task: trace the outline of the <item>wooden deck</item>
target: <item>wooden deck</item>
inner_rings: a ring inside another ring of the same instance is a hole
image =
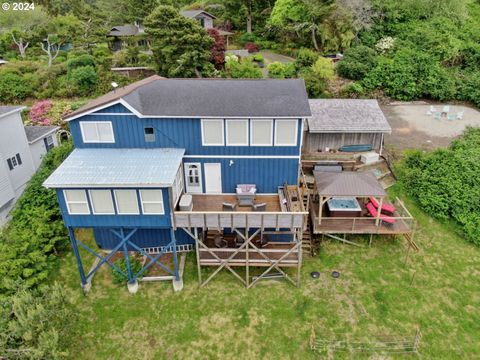
[[[235,241],[236,235],[232,234],[222,234],[222,238],[227,242],[227,247],[223,248],[216,248],[214,242],[214,236],[219,233],[215,231],[208,231],[203,243],[209,248],[199,248],[200,265],[207,266],[218,266],[222,264],[220,260],[227,261],[230,266],[246,266],[248,261],[248,266],[255,266],[264,267],[271,266],[272,262],[281,259],[278,263],[279,266],[286,267],[292,267],[297,266],[299,259],[299,251],[298,247],[289,254],[283,258],[286,253],[297,245],[296,243],[270,242],[262,247],[260,234],[254,237],[251,241],[252,245],[248,244],[245,248],[241,249],[230,260],[230,258],[238,249],[235,245]],[[219,259],[215,258],[214,253]]]
[[[368,216],[363,206],[362,216],[358,217],[336,217],[322,216],[320,225],[318,216],[319,210],[319,204],[311,201],[310,206],[310,211],[314,234],[328,233],[333,234],[383,234],[387,235],[402,234],[408,234],[412,232],[413,228],[414,219],[402,203],[398,200],[394,203],[398,211],[391,217],[397,221],[392,224],[387,224],[381,221],[377,227],[376,223],[376,219]]]
[[[226,194],[212,195],[206,194],[192,195],[193,205],[192,211],[174,211],[174,224],[175,228],[179,227],[188,228],[214,228],[218,229],[227,228],[272,228],[276,229],[285,228],[294,229],[303,227],[308,212],[305,210],[297,187],[289,187],[285,201],[283,191],[279,191],[279,195],[256,195],[255,204],[265,203],[266,207],[265,211],[252,211],[251,206],[239,206],[233,211],[223,211],[223,202],[235,203],[237,199],[235,194]]]

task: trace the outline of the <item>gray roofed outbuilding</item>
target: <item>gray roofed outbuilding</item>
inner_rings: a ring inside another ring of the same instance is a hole
[[[69,156],[52,174],[43,184],[46,188],[98,187],[167,187],[172,185],[182,160],[185,150],[176,148],[142,149],[75,149]]]
[[[183,16],[189,18],[194,18],[201,14],[203,14],[213,19],[217,18],[216,17],[209,13],[203,10],[181,10],[180,13]]]
[[[283,80],[273,79],[243,80],[233,79],[163,79],[148,83],[132,91],[123,98],[131,106],[144,116],[179,117],[307,117],[311,115],[308,100],[304,83],[302,79],[287,79]]]
[[[349,99],[310,99],[309,102],[312,114],[312,117],[308,119],[308,132],[313,133],[391,133],[391,128],[385,116],[379,106],[377,100]]]
[[[348,197],[368,197],[370,196],[385,197],[386,193],[382,186],[378,181],[373,173],[369,172],[344,172],[338,173],[314,171],[314,174],[317,193],[321,196],[326,196],[339,197],[343,196]]]
[[[27,138],[27,139],[30,144],[39,140],[45,137],[46,136],[51,134],[58,130],[60,128],[57,126],[25,126],[25,131]]]
[[[127,25],[121,25],[112,27],[108,35],[109,36],[133,36],[138,34],[142,32],[140,27],[135,25],[129,24],[125,24]]]

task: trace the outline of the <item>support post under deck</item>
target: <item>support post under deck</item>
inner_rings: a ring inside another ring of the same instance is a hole
[[[70,227],[67,228],[72,247],[76,260],[79,273],[81,281],[81,286],[83,290],[83,291],[87,292],[89,291],[91,286],[90,282],[88,282],[86,277],[78,248],[78,246],[73,229]]]

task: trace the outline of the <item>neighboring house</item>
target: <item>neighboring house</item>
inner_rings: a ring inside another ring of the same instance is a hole
[[[304,143],[304,153],[308,153],[325,152],[327,149],[332,150],[339,150],[342,146],[355,145],[371,145],[373,149],[380,153],[382,152],[384,135],[391,133],[391,128],[376,100],[344,99],[310,99],[309,102],[312,113],[312,117],[307,120],[308,126],[305,126]]]
[[[43,186],[56,189],[59,203],[78,263],[82,286],[87,290],[95,272],[117,252],[126,255],[128,251],[134,251],[145,257],[146,263],[139,273],[128,272],[129,291],[136,291],[137,280],[155,263],[163,268],[176,289],[183,287],[177,253],[196,247],[200,281],[202,266],[214,266],[219,269],[239,266],[247,268],[245,277],[236,276],[249,288],[273,268],[291,266],[299,270],[301,261],[301,239],[306,213],[297,187],[300,170],[303,120],[311,115],[303,80],[164,79],[152,76],[94,100],[66,117],[76,149],[45,182]],[[102,255],[89,248],[101,261],[87,274],[77,247],[88,247],[75,237],[77,228],[92,228],[97,245],[109,255]],[[254,280],[249,274],[250,265],[269,269]],[[171,253],[172,264],[167,264],[165,253]],[[241,184],[253,184],[256,188],[256,195],[251,186],[237,186]],[[238,253],[233,261],[230,255]]]
[[[20,106],[0,106],[0,225],[4,224],[8,214],[15,202],[22,193],[27,183],[35,171],[35,170],[23,124],[20,114],[24,107]]]
[[[148,47],[148,42],[145,33],[144,28],[138,21],[133,24],[129,24],[116,26],[112,27],[107,35],[109,39],[109,46],[112,51],[117,51],[122,49],[127,46],[129,42],[135,42],[138,46],[143,47]]]
[[[188,18],[193,19],[198,21],[202,27],[203,27],[207,30],[213,28],[213,22],[216,17],[209,13],[203,10],[181,10],[180,14]],[[220,29],[216,29],[219,33],[220,36],[224,37],[226,45],[227,47],[229,43],[229,37],[234,33]]]
[[[35,169],[38,169],[42,161],[44,155],[54,147],[58,146],[58,142],[56,137],[56,133],[60,128],[57,126],[25,126],[25,131],[27,138],[33,163]]]

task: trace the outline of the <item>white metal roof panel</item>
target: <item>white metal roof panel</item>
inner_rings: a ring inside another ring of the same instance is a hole
[[[44,183],[44,187],[55,188],[92,187],[167,187],[172,185],[177,171],[181,163],[185,150],[174,148],[150,149],[100,149],[75,149],[70,155],[52,174]]]

